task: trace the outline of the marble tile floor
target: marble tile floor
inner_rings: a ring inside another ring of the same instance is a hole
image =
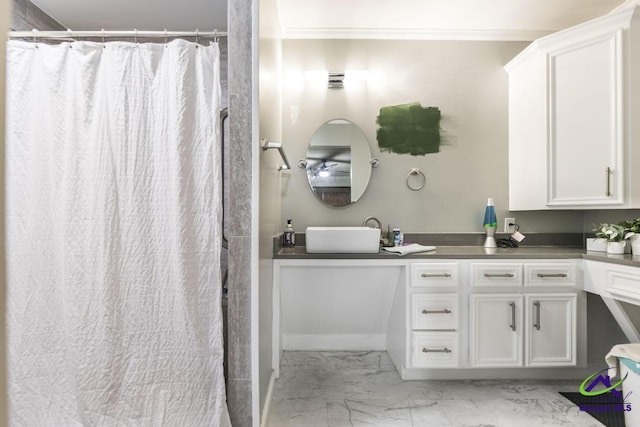
[[[509,427],[572,426],[603,426],[599,422],[560,395],[558,391],[578,391],[576,381],[508,381],[504,380],[462,381],[402,381],[386,352],[284,352],[281,362],[281,375],[275,384],[267,427],[414,426],[418,427],[441,426],[492,426]]]

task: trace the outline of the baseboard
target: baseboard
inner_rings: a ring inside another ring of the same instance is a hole
[[[585,367],[529,368],[468,368],[446,369],[431,369],[405,368],[403,367],[399,370],[402,380],[576,380],[578,384],[590,375],[602,369],[606,368],[606,363],[590,363]]]
[[[270,378],[267,392],[264,405],[262,409],[260,424],[261,427],[266,427],[268,420],[270,412],[271,403],[276,379],[274,370],[272,372]]]
[[[282,336],[282,344],[284,350],[293,351],[382,351],[386,350],[387,334],[287,334]]]

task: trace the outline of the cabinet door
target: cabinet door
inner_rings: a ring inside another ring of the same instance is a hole
[[[471,364],[475,367],[504,367],[523,366],[523,296],[516,294],[471,294],[470,330]]]
[[[526,354],[526,366],[534,367],[541,366],[572,366],[576,364],[576,294],[533,294],[525,296],[527,333]]]
[[[624,136],[622,114],[623,88],[622,29],[604,35],[600,35],[595,38],[585,39],[558,48],[548,54],[548,163],[548,207],[620,205],[624,202],[623,195],[622,145]]]

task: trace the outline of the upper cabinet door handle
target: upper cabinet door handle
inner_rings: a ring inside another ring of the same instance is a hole
[[[606,197],[610,197],[612,196],[611,189],[611,179],[612,169],[609,167],[607,167],[606,170]]]

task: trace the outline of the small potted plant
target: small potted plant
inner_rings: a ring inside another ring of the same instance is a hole
[[[634,255],[640,255],[640,218],[636,218],[636,219],[624,221],[619,224],[627,231],[625,238],[629,239],[631,243],[631,250]]]
[[[593,228],[596,238],[601,238],[607,240],[607,253],[614,254],[624,254],[624,252],[626,241],[632,234],[625,229],[622,225],[618,224],[603,223]]]

